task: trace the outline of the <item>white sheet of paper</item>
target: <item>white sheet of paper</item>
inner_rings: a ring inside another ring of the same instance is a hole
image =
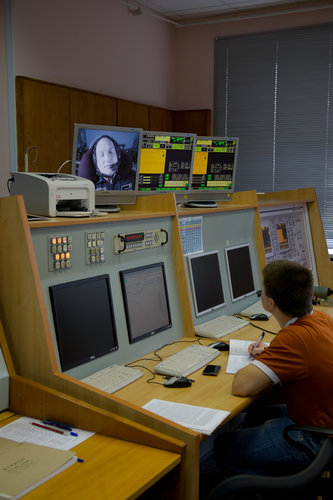
[[[26,417],[22,417],[0,428],[0,436],[9,439],[19,442],[27,442],[64,450],[69,450],[92,436],[95,433],[75,428],[71,429],[79,436],[71,436],[68,432],[65,434],[59,434],[55,432],[32,425],[32,421],[44,425],[42,421],[34,418]]]
[[[210,435],[231,412],[204,407],[183,404],[157,399],[153,399],[142,407],[143,408],[186,427],[188,427],[195,431]]]

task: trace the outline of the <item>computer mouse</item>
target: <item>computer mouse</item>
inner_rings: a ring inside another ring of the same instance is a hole
[[[164,382],[164,386],[167,387],[173,388],[190,387],[192,384],[192,380],[182,376],[175,376],[168,379]]]
[[[212,348],[217,349],[220,351],[228,351],[229,349],[229,344],[226,343],[222,341],[218,341],[220,342],[214,342],[208,345],[208,347]]]
[[[258,313],[260,314],[254,314],[250,316],[250,320],[261,321],[267,321],[269,319],[268,315],[267,315],[263,313]]]

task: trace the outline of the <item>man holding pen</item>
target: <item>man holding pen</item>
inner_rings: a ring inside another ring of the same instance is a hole
[[[263,286],[261,299],[264,308],[276,318],[281,329],[267,348],[263,343],[249,345],[249,354],[254,358],[252,362],[235,374],[232,386],[233,394],[239,396],[254,396],[279,383],[283,388],[285,404],[257,410],[250,418],[246,417],[240,429],[229,433],[222,433],[214,442],[214,456],[226,476],[241,473],[253,473],[263,475],[272,475],[287,474],[305,467],[311,462],[307,452],[317,453],[322,440],[306,432],[294,431],[290,435],[305,448],[300,449],[287,442],[283,436],[283,429],[293,423],[333,428],[333,319],[328,314],[312,310],[313,286],[313,277],[311,271],[297,263],[285,260],[270,262],[263,270]]]

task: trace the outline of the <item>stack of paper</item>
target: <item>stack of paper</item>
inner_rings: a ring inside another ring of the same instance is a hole
[[[158,415],[168,419],[176,423],[206,435],[210,435],[223,421],[229,414],[231,412],[204,407],[183,404],[157,399],[153,399],[142,407]]]

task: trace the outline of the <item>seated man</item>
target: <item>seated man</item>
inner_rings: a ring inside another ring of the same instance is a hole
[[[240,429],[230,432],[221,433],[214,442],[214,456],[225,476],[241,473],[251,473],[265,475],[287,474],[306,467],[311,461],[307,452],[317,454],[321,440],[306,432],[292,431],[291,437],[303,446],[300,449],[287,442],[282,435],[284,428],[293,423],[333,428],[333,319],[325,313],[312,310],[313,286],[313,277],[311,271],[295,262],[282,260],[269,263],[263,270],[263,286],[261,299],[264,308],[276,318],[281,328],[267,349],[262,343],[255,350],[253,343],[249,348],[249,353],[255,357],[254,361],[235,374],[232,387],[233,394],[239,396],[252,396],[260,394],[274,384],[282,384],[286,405],[273,407],[252,412],[252,418],[246,417]]]
[[[133,190],[135,187],[135,173],[133,161],[129,154],[122,150],[114,139],[108,136],[103,135],[96,140],[89,149],[83,155],[78,168],[78,175],[94,181],[96,191],[115,190]]]

